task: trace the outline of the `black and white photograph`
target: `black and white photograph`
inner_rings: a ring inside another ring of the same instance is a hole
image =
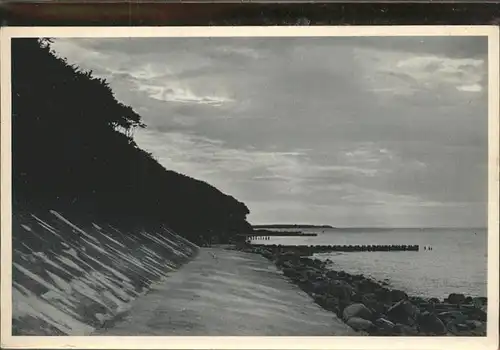
[[[11,329],[3,344],[31,344],[30,339],[51,336],[51,348],[72,344],[67,336],[86,336],[94,345],[113,338],[119,348],[127,345],[119,337],[175,337],[178,346],[184,337],[314,337],[315,341],[330,337],[350,337],[343,344],[370,349],[370,343],[387,344],[399,337],[417,337],[406,348],[419,347],[419,340],[466,341],[477,349],[497,348],[498,338],[498,98],[498,27],[406,27],[322,28],[164,28],[105,32],[106,28],[28,30],[16,28],[3,32],[2,53],[2,70],[10,78],[2,83],[2,120],[2,219],[2,269],[10,274],[7,298],[2,294],[2,309],[7,311]],[[253,345],[238,339],[235,348]]]

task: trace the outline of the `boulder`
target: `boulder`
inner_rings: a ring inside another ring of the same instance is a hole
[[[443,312],[437,315],[442,320],[445,325],[446,323],[446,328],[452,333],[456,335],[464,335],[464,332],[468,332],[471,328],[466,323],[467,319],[467,315],[465,315],[459,311],[450,311],[446,312]]]
[[[311,293],[310,295],[317,304],[321,306],[325,303],[327,297],[325,295],[321,294]]]
[[[427,312],[423,312],[417,319],[419,330],[426,333],[430,333],[438,335],[445,335],[447,332],[447,328],[443,322],[435,315],[431,313]]]
[[[487,320],[487,314],[484,309],[474,308],[468,311],[467,312],[468,318],[472,320],[478,320],[476,321],[486,322]]]
[[[343,279],[351,285],[353,285],[354,280],[353,279],[351,275],[348,275]]]
[[[393,302],[397,302],[399,301],[408,299],[408,295],[403,291],[395,289],[394,289],[390,291],[391,299]]]
[[[295,282],[300,289],[309,294],[311,294],[310,282],[306,279],[302,277],[299,277],[295,279]]]
[[[465,302],[466,298],[464,294],[454,293],[452,293],[448,296],[447,301],[448,303],[453,304],[462,304]]]
[[[301,266],[306,268],[313,267],[310,259],[306,258],[302,258],[302,256],[299,260],[300,267]]]
[[[314,281],[313,283],[312,281],[310,288],[312,292],[319,294],[325,294],[328,292],[329,288],[329,283],[325,281]]]
[[[387,311],[387,307],[385,306],[383,302],[379,301],[374,293],[367,293],[362,296],[362,298],[361,302],[366,306],[372,310],[376,314],[382,314],[386,312]]]
[[[347,275],[345,271],[339,271],[337,274],[337,278],[340,279],[344,279],[348,276]]]
[[[371,306],[371,308],[375,311],[375,313],[381,316],[386,314],[389,308],[389,306],[381,302],[378,302]]]
[[[406,300],[401,300],[388,309],[387,314],[388,317],[391,321],[406,324],[412,324],[413,319],[416,315],[417,311],[415,306]]]
[[[283,253],[277,257],[276,264],[281,267],[282,266],[283,266],[285,262],[290,262],[295,264],[299,262],[300,256],[298,253],[292,251],[288,251],[284,253]]]
[[[350,300],[351,297],[354,291],[353,287],[346,282],[341,280],[333,280],[335,281],[331,281],[329,290],[332,295],[341,299]]]
[[[285,268],[294,268],[295,266],[295,265],[292,261],[286,260],[288,261],[284,261],[282,264],[282,267]]]
[[[316,277],[316,281],[318,281],[325,282],[329,284],[330,283],[329,279],[326,278],[323,273],[320,272],[319,276]]]
[[[368,320],[372,319],[373,315],[371,311],[364,305],[360,303],[356,303],[348,306],[343,310],[343,319],[347,321],[348,320],[353,317],[361,318],[367,320]]]
[[[378,290],[379,286],[377,283],[367,279],[362,279],[357,282],[357,286],[358,290],[362,293],[373,293],[377,288]]]
[[[470,332],[471,336],[486,336],[486,330],[483,330],[476,329],[468,331]]]
[[[331,279],[336,279],[337,277],[337,272],[335,271],[331,270],[326,272],[326,277],[327,277]]]
[[[354,293],[351,297],[351,301],[355,303],[362,303],[362,298],[363,296],[359,293],[354,292]]]
[[[467,331],[469,330],[469,326],[466,324],[462,323],[458,323],[457,325],[456,323],[456,328],[459,332],[463,331]]]
[[[288,277],[293,278],[297,276],[298,276],[298,272],[293,268],[283,268],[283,274]]]
[[[484,323],[480,321],[474,320],[467,320],[463,323],[466,324],[469,328],[470,329],[479,329],[484,330],[486,327]]]
[[[479,308],[483,306],[487,305],[487,298],[485,297],[474,297],[476,298],[472,298],[472,303],[477,307]]]
[[[398,323],[397,323],[393,329],[393,333],[398,335],[409,336],[415,336],[419,334],[418,330],[413,327],[406,325]]]
[[[313,266],[314,266],[318,268],[323,268],[324,266],[324,262],[319,259],[314,259],[313,262]]]
[[[421,305],[426,303],[426,301],[425,299],[421,297],[415,296],[416,297],[411,297],[410,296],[409,301],[415,305]]]
[[[320,271],[315,268],[309,268],[304,271],[308,279],[314,281],[322,279],[322,275],[321,271]]]
[[[367,331],[371,330],[375,328],[374,324],[370,321],[359,317],[352,317],[345,323],[348,325],[352,328],[357,331]]]
[[[374,293],[378,301],[387,302],[391,301],[391,299],[390,290],[386,288],[378,288],[374,290]]]
[[[338,315],[341,319],[343,316],[343,311],[350,305],[351,305],[350,301],[343,299],[338,299],[338,307],[339,311]]]
[[[327,297],[325,300],[323,307],[325,309],[333,312],[338,313],[339,309],[339,304],[338,299],[331,297]]]
[[[394,329],[395,325],[394,323],[384,318],[379,318],[375,320],[374,324],[379,328],[384,330],[391,331]]]
[[[367,293],[362,296],[362,303],[369,307],[371,307],[378,302],[377,296],[373,293]]]
[[[464,322],[467,318],[468,317],[461,312],[459,311],[444,311],[446,312],[441,312],[437,314],[438,318],[439,318],[445,323],[449,322],[450,321],[454,321],[458,323]]]
[[[467,324],[463,323],[457,323],[453,321],[450,322],[445,325],[449,332],[455,335],[473,335],[471,334],[470,333],[471,329]]]
[[[270,259],[274,257],[274,255],[272,251],[268,250],[264,250],[262,254],[266,257]]]

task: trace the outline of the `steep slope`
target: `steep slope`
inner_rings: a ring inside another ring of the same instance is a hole
[[[13,335],[85,335],[108,324],[128,309],[132,301],[149,290],[151,286],[194,257],[199,250],[196,244],[216,235],[220,241],[228,241],[234,234],[252,229],[245,219],[249,211],[244,204],[205,183],[165,169],[149,154],[138,147],[132,137],[134,128],[145,127],[138,113],[116,100],[107,82],[68,64],[51,51],[49,40],[23,39],[12,40],[12,112],[13,268]]]
[[[109,224],[89,222],[82,227],[69,218],[56,211],[34,214],[29,212],[15,213],[13,224],[13,335],[88,335],[95,329],[101,328],[121,314],[127,311],[134,299],[148,291],[153,282],[160,280],[189,260],[198,252],[198,247],[165,227],[156,230],[131,232],[121,230]]]

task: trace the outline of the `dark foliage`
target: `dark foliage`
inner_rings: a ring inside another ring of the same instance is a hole
[[[106,81],[67,63],[64,59],[58,57],[51,51],[49,39],[13,39],[12,44],[12,116],[13,191],[14,210],[21,208],[42,208],[59,210],[110,222],[127,227],[141,227],[164,223],[188,237],[206,236],[213,233],[226,238],[234,234],[251,230],[245,218],[249,211],[244,204],[205,183],[165,169],[148,153],[138,147],[131,136],[133,129],[145,127],[139,115],[131,108],[117,101]]]

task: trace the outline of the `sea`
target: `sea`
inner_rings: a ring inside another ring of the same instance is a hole
[[[315,254],[316,258],[333,260],[332,269],[345,271],[352,274],[363,274],[379,281],[385,281],[393,288],[401,289],[414,296],[445,298],[451,293],[462,293],[473,297],[480,296],[487,296],[487,228],[442,228],[408,229],[352,228],[342,229],[314,228],[299,230],[305,233],[317,233],[317,236],[297,237],[272,237],[268,240],[258,239],[251,240],[255,244],[316,245],[420,245],[419,252],[338,252]],[[432,247],[432,250],[424,250],[424,247]]]

